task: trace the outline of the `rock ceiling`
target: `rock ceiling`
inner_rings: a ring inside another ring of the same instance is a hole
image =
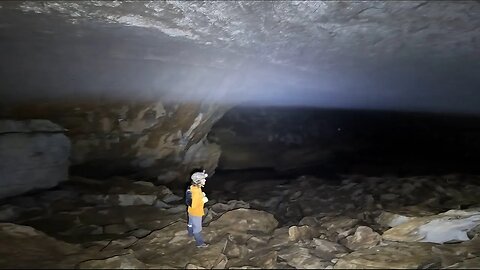
[[[93,59],[107,56],[111,59],[154,61],[169,65],[172,71],[162,71],[161,76],[184,73],[204,77],[203,71],[213,75],[212,70],[235,70],[243,72],[244,77],[256,82],[269,80],[290,88],[316,88],[319,84],[330,91],[341,93],[335,87],[344,89],[344,95],[357,94],[351,90],[361,84],[363,89],[386,88],[399,92],[414,88],[407,85],[397,90],[392,89],[400,82],[409,81],[417,87],[434,89],[448,84],[451,89],[460,89],[459,83],[475,77],[480,70],[480,5],[478,1],[204,1],[7,1],[0,4],[0,48],[3,52],[4,63],[15,65],[20,61],[11,52],[16,51],[17,56],[26,58],[25,65],[29,64],[32,45],[40,58],[46,55],[62,55],[65,60],[76,54],[80,59]],[[438,78],[457,73],[463,73],[450,81],[438,82]],[[411,96],[412,100],[430,101],[432,94],[422,96]],[[454,102],[460,104],[473,90],[473,86]],[[204,68],[194,72],[190,70],[183,71],[179,65]],[[392,102],[405,99],[394,94],[390,98]],[[11,89],[22,80],[18,79],[6,86]],[[124,71],[115,77],[125,77],[133,71]],[[175,84],[166,82],[164,88],[174,88]],[[432,96],[444,99],[443,92]],[[199,84],[195,78],[190,80],[194,86]],[[5,77],[14,77],[15,74],[6,72]],[[374,85],[366,81],[377,78]],[[469,85],[480,85],[478,80]],[[390,79],[401,73],[399,79]],[[53,61],[42,58],[43,63]],[[91,62],[88,66],[100,66]],[[479,107],[471,102],[470,107]],[[418,90],[407,90],[415,94]],[[121,82],[118,87],[129,83]],[[219,73],[218,77],[227,76]]]
[[[338,61],[338,57],[380,57],[410,54],[427,51],[440,57],[476,53],[480,47],[480,3],[473,1],[310,1],[305,2],[295,1],[208,1],[204,2],[178,1],[112,1],[59,1],[45,2],[22,2],[1,4],[6,8],[14,8],[26,13],[41,13],[53,16],[61,16],[72,24],[80,24],[86,21],[93,21],[155,29],[169,36],[187,39],[199,44],[223,48],[250,55],[260,55],[270,62],[296,66],[300,68],[310,68],[322,63],[332,63]]]

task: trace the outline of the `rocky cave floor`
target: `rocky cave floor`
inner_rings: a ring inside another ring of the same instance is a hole
[[[343,175],[338,182],[305,175],[296,179],[252,181],[224,181],[206,194],[210,199],[206,206],[207,212],[203,234],[210,247],[198,250],[186,230],[186,208],[183,202],[183,191],[146,182],[117,177],[102,181],[75,177],[53,189],[11,198],[0,203],[0,268],[230,268],[234,269],[267,268],[480,268],[480,177],[460,175],[404,177],[368,177],[356,175]]]

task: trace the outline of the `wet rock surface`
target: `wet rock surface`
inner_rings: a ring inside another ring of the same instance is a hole
[[[480,177],[454,175],[399,178],[366,177],[357,175],[343,175],[341,181],[333,181],[306,175],[298,179],[270,180],[251,180],[247,182],[225,182],[205,190],[211,200],[206,204],[207,214],[204,220],[203,236],[210,246],[199,250],[186,230],[187,217],[181,190],[126,178],[114,178],[101,181],[74,176],[54,189],[3,200],[1,205],[0,242],[0,268],[184,268],[193,269],[214,268],[245,269],[254,268],[273,269],[312,268],[316,269],[351,268],[478,268],[480,255],[478,232],[479,221],[478,214],[480,200],[477,195]],[[238,193],[226,192],[230,188]]]

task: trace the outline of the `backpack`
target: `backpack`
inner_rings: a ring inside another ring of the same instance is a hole
[[[186,205],[191,207],[192,205],[192,194],[190,188],[188,188],[186,192],[185,201],[185,203]]]

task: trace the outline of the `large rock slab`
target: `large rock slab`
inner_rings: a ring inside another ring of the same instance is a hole
[[[480,214],[479,210],[451,210],[440,214],[426,217],[413,218],[409,221],[394,227],[384,232],[383,239],[393,241],[416,242],[423,242],[442,243],[452,241],[465,241],[469,240],[468,231],[473,229],[480,224]]]
[[[233,234],[243,235],[256,233],[263,234],[271,234],[278,225],[278,222],[272,214],[263,211],[248,209],[235,209],[224,214],[216,220],[211,222],[209,226],[206,229],[206,238],[212,239],[224,236],[228,233]]]
[[[315,248],[312,252],[314,255],[325,260],[331,260],[340,255],[343,255],[349,253],[348,249],[341,245],[333,242],[321,239],[315,238],[312,242],[313,245],[314,243]]]
[[[0,268],[73,268],[75,264],[64,262],[65,257],[81,252],[81,248],[78,246],[59,241],[41,232],[36,230],[31,227],[18,225],[10,223],[0,223]]]
[[[372,269],[409,269],[420,268],[427,265],[438,264],[440,260],[437,255],[433,254],[431,251],[433,244],[427,243],[395,243],[384,246],[379,246],[367,249],[356,251],[340,258],[335,265],[334,269],[363,269],[367,268]]]
[[[349,249],[354,250],[356,250],[364,248],[368,248],[376,246],[381,240],[382,238],[379,234],[375,232],[370,228],[366,226],[359,226],[356,230],[354,234],[355,235],[348,236],[346,245]]]
[[[314,237],[318,237],[320,233],[316,230],[312,228],[307,225],[303,226],[291,226],[288,231],[289,235],[289,240],[293,242],[295,242],[301,240],[310,240],[314,238]]]
[[[279,250],[278,256],[287,262],[291,266],[296,268],[309,269],[323,269],[332,264],[330,262],[319,258],[313,255],[312,254],[309,249],[301,247],[296,246],[292,246],[288,248],[280,251]]]
[[[183,222],[177,222],[159,230],[155,231],[135,243],[131,248],[134,252],[136,258],[141,261],[147,264],[154,265],[159,268],[185,268],[189,263],[197,266],[211,269],[211,268],[224,263],[226,257],[221,253],[225,247],[226,242],[222,241],[215,243],[211,243],[208,248],[200,249],[196,248],[193,237],[187,236],[187,225]]]
[[[59,183],[68,179],[68,173],[70,149],[71,145],[69,139],[63,134],[64,129],[57,125],[46,120],[13,121],[11,120],[0,120],[0,198],[18,195],[31,190],[45,188],[50,188],[55,186]]]

